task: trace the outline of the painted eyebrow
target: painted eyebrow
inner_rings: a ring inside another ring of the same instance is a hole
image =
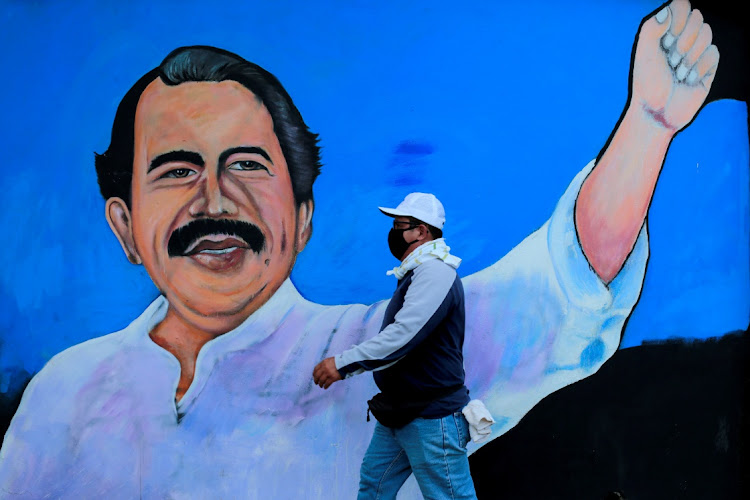
[[[273,165],[273,161],[271,159],[269,154],[263,149],[259,147],[245,146],[240,146],[238,147],[230,148],[221,153],[219,160],[219,165],[225,165],[228,158],[234,154],[240,153],[257,154],[264,158]]]
[[[180,150],[172,151],[156,156],[150,163],[147,173],[155,169],[164,164],[171,162],[184,162],[193,164],[202,167],[206,164],[205,163],[201,155],[195,152]]]

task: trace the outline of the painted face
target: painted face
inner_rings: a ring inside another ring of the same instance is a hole
[[[188,318],[198,318],[204,329],[224,330],[237,325],[265,302],[289,276],[298,252],[302,250],[308,239],[312,202],[296,206],[286,162],[274,131],[271,115],[254,94],[237,82],[191,82],[169,87],[157,78],[142,94],[136,113],[132,193],[129,227],[132,249],[128,249],[127,235],[119,237],[132,260],[142,261],[152,279],[178,313]]]

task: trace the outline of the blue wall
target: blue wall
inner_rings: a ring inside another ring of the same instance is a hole
[[[93,167],[93,152],[106,150],[116,105],[133,82],[179,45],[205,44],[223,47],[267,68],[283,82],[312,129],[321,134],[325,168],[316,185],[314,235],[294,270],[293,279],[306,298],[323,303],[371,302],[388,296],[394,283],[384,272],[395,264],[385,244],[389,222],[375,206],[396,204],[410,191],[433,191],[445,204],[448,214],[446,236],[454,254],[463,258],[462,276],[490,265],[545,221],[572,176],[600,151],[625,104],[631,47],[640,19],[660,4],[652,1],[607,2],[542,0],[535,2],[414,2],[372,7],[363,2],[159,2],[0,2],[0,40],[6,48],[2,56],[3,164],[0,170],[0,226],[4,232],[0,249],[0,392],[12,391],[17,371],[35,372],[54,354],[75,343],[122,328],[157,295],[144,269],[128,264],[106,223]],[[625,331],[623,347],[671,337],[704,338],[747,327],[750,310],[747,113],[744,102],[725,100],[712,103],[672,143],[650,212],[651,258],[642,297]]]

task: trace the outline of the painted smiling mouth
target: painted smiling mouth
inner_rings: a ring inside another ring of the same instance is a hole
[[[208,249],[200,251],[200,253],[207,254],[219,255],[228,253],[234,250],[238,249],[238,247],[228,247],[230,248],[213,250]]]
[[[197,242],[189,247],[184,254],[186,256],[191,256],[199,254],[208,255],[220,255],[227,254],[239,249],[243,250],[247,250],[251,249],[250,245],[239,238],[231,237],[227,237],[219,240],[205,239],[197,241]]]
[[[236,250],[250,250],[258,255],[265,247],[265,236],[256,225],[245,221],[225,219],[198,219],[176,229],[170,237],[167,246],[168,256],[173,257],[181,257],[199,255],[222,255],[230,253]]]

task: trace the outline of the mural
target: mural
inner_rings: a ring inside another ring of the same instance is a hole
[[[472,396],[484,399],[495,418],[493,447],[544,397],[596,373],[620,349],[675,337],[703,339],[746,329],[750,315],[748,257],[748,145],[746,104],[734,99],[706,101],[715,79],[726,70],[718,32],[687,1],[675,0],[668,7],[643,0],[603,6],[589,2],[476,5],[461,10],[434,3],[373,8],[337,4],[223,5],[133,3],[130,7],[4,3],[4,35],[27,48],[4,55],[19,76],[3,81],[8,166],[2,174],[4,246],[0,359],[4,412],[14,416],[0,451],[0,491],[15,498],[107,496],[117,498],[350,498],[356,494],[359,466],[374,425],[366,420],[366,401],[377,391],[369,375],[359,375],[323,391],[311,381],[314,364],[376,334],[395,280],[384,273],[394,265],[385,239],[391,223],[375,207],[394,206],[410,191],[434,192],[447,206],[446,240],[459,258],[467,300],[466,381]],[[402,498],[419,496],[414,484],[407,483]],[[27,31],[32,26],[48,35],[42,40]]]

